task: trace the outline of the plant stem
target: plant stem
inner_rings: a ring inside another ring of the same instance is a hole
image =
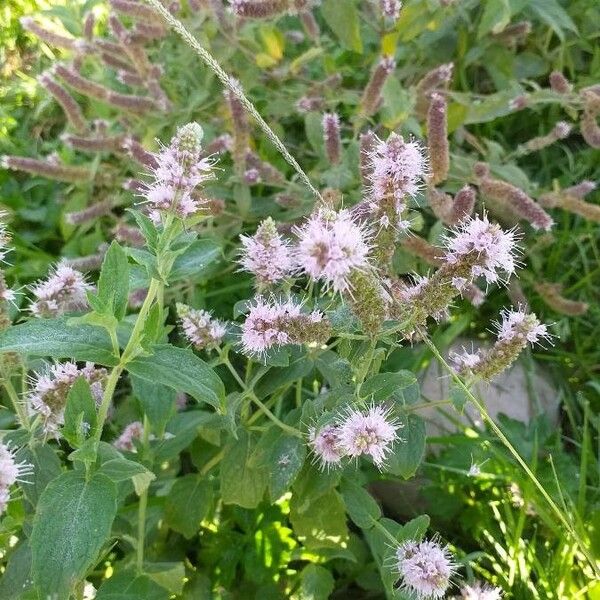
[[[3,372],[2,375],[2,383],[10,399],[20,424],[25,430],[29,430],[29,422],[25,408],[20,400],[18,395],[8,375]]]
[[[261,410],[269,419],[283,430],[296,437],[304,438],[304,437],[301,431],[291,426],[286,424],[279,419],[270,411],[268,407],[263,404],[254,393],[251,388],[249,388],[237,372],[225,354],[221,353],[221,362],[226,366],[242,389],[244,390],[244,396],[249,397]]]
[[[103,395],[102,401],[98,411],[98,421],[95,436],[96,442],[99,442],[104,424],[106,420],[110,404],[120,376],[126,365],[132,358],[139,342],[145,321],[160,284],[158,280],[152,279],[148,292],[137,318],[131,335],[121,357],[119,364],[113,368],[109,376]]]
[[[145,544],[146,518],[146,512],[148,496],[148,489],[146,488],[139,497],[138,512],[138,524],[137,529],[138,539],[136,557],[136,566],[138,573],[142,573],[143,569]],[[144,414],[142,441],[145,456],[148,448],[149,434],[149,422],[147,416]]]
[[[460,378],[447,363],[431,340],[425,337],[425,342],[435,356],[449,373],[454,382],[462,389],[502,443],[509,451],[541,494],[557,517],[577,544],[596,575],[600,577],[600,571],[584,542],[558,505],[554,501],[536,476],[504,433],[491,417],[482,403],[473,394]]]

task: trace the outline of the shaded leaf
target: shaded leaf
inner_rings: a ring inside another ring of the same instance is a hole
[[[168,526],[182,534],[188,539],[194,536],[198,530],[200,522],[205,518],[212,504],[213,496],[212,487],[208,481],[195,474],[191,474],[177,479],[166,499],[165,508],[165,519]]]
[[[74,585],[85,577],[86,572],[98,560],[101,549],[108,539],[117,507],[117,490],[115,484],[103,474],[97,472],[87,482],[82,472],[72,471],[63,474],[49,484],[40,497],[34,519],[30,541],[32,552],[32,571],[34,582],[42,597],[67,598]]]
[[[217,408],[223,408],[224,404],[225,392],[223,384],[220,379],[212,369],[189,349],[180,348],[167,344],[152,346],[153,355],[149,356],[139,357],[128,363],[127,370],[134,375],[152,384],[165,385],[178,391],[185,392],[200,402],[205,402]]]

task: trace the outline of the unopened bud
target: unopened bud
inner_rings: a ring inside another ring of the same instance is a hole
[[[430,164],[430,181],[432,185],[436,185],[446,180],[449,169],[449,151],[447,117],[447,105],[445,97],[440,94],[435,93],[431,96],[427,119],[429,156]]]
[[[336,113],[325,113],[322,120],[324,143],[326,154],[329,161],[332,165],[339,164],[341,159],[341,143],[339,117]]]
[[[48,74],[44,73],[38,79],[41,84],[52,95],[62,108],[69,122],[74,129],[79,132],[84,132],[87,128],[87,123],[79,106],[75,100],[67,90],[59,84]]]
[[[551,89],[555,92],[561,94],[569,94],[572,90],[572,86],[567,79],[561,72],[557,71],[552,71],[549,77],[549,81]]]
[[[380,60],[374,70],[372,71],[371,76],[363,93],[360,110],[362,115],[366,116],[370,116],[376,112],[380,104],[383,87],[387,79],[393,72],[396,66],[394,59],[388,56],[384,56]]]
[[[94,175],[87,167],[68,165],[49,160],[48,161],[16,156],[4,156],[0,162],[4,168],[21,171],[60,181],[74,183],[80,183],[90,181]]]

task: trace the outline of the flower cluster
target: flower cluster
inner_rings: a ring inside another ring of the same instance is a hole
[[[309,314],[302,313],[301,305],[289,300],[285,302],[280,302],[274,299],[267,300],[259,295],[255,300],[242,327],[241,343],[243,351],[250,355],[263,355],[269,349],[287,344],[324,343],[330,336],[330,325],[321,312],[315,310]]]
[[[403,204],[405,195],[413,196],[418,192],[427,173],[427,161],[422,147],[417,141],[413,140],[406,142],[401,135],[391,133],[386,142],[378,139],[369,156],[371,164],[370,183],[370,190],[373,200],[378,201],[391,194],[399,205],[398,209],[400,213],[404,208]]]
[[[483,219],[477,216],[462,222],[452,234],[445,239],[446,247],[440,267],[431,277],[419,279],[414,287],[397,286],[392,312],[396,318],[409,318],[416,325],[424,325],[429,316],[443,316],[456,295],[469,293],[475,278],[482,277],[489,283],[505,280],[516,270],[516,236],[514,231],[504,231],[496,224],[490,223],[484,214]]]
[[[22,477],[26,476],[32,473],[32,466],[24,461],[17,462],[14,451],[6,444],[0,442],[0,516],[5,511],[10,498],[10,487],[18,481],[22,481]]]
[[[420,600],[439,598],[443,597],[450,584],[450,579],[454,572],[455,568],[448,548],[439,544],[436,540],[425,540],[420,542],[412,541],[403,542],[396,550],[396,568],[402,580],[401,587],[412,593]]]
[[[39,373],[35,379],[28,397],[28,406],[30,414],[41,417],[44,432],[57,435],[59,427],[64,423],[64,411],[69,391],[78,377],[83,377],[90,385],[91,391],[96,403],[100,404],[102,398],[104,381],[106,377],[106,370],[102,368],[96,368],[93,363],[87,361],[84,368],[79,368],[76,363],[71,361],[52,365],[46,373]]]
[[[322,469],[340,465],[344,457],[356,459],[362,455],[368,455],[378,468],[382,468],[387,457],[397,437],[398,423],[391,419],[389,409],[378,405],[372,405],[365,411],[350,409],[331,424],[326,425],[318,429],[312,428],[309,433],[309,444],[316,458],[321,463]]]
[[[356,222],[349,211],[345,210],[337,212],[324,208],[314,213],[301,227],[295,229],[298,241],[296,261],[300,269],[314,280],[320,280],[337,292],[344,292],[351,288],[350,277],[354,271],[364,271],[370,268],[368,258],[369,248],[369,233],[367,229]]]
[[[550,339],[546,325],[540,323],[535,314],[519,310],[507,310],[502,313],[502,320],[498,325],[498,334],[496,343],[487,351],[481,350],[470,352],[455,353],[451,355],[455,370],[459,373],[483,378],[487,380],[491,379],[509,367],[516,359],[522,350],[529,344],[539,343],[543,339]]]
[[[139,421],[134,421],[126,426],[118,438],[113,442],[113,446],[119,450],[130,452],[135,452],[135,440],[141,439],[143,432],[143,424]]]
[[[160,151],[154,155],[155,165],[151,167],[151,174],[154,180],[143,192],[143,196],[150,207],[150,216],[156,222],[160,221],[162,213],[171,213],[181,218],[186,218],[196,213],[201,209],[202,202],[195,193],[195,188],[202,183],[213,178],[211,159],[203,156],[201,143],[203,136],[203,129],[197,123],[189,123],[179,129],[168,146],[162,147]]]
[[[193,309],[183,304],[177,303],[177,312],[183,333],[187,340],[197,349],[210,349],[218,346],[221,342],[227,331],[225,324],[213,318],[209,311],[198,309]]]
[[[60,263],[48,277],[48,278],[33,285],[31,289],[35,299],[30,306],[30,310],[35,317],[53,317],[62,315],[66,313],[84,310],[88,305],[86,293],[94,287],[87,282],[83,274],[65,263]]]
[[[275,223],[270,216],[260,224],[254,236],[239,236],[243,247],[240,262],[243,269],[253,274],[256,278],[259,286],[276,283],[290,274],[294,266],[289,245],[277,231]]]
[[[380,0],[380,5],[383,16],[392,20],[396,21],[399,17],[402,6],[402,2],[399,0]]]
[[[482,218],[476,216],[462,223],[452,235],[446,238],[446,248],[445,261],[452,266],[472,259],[471,274],[473,278],[482,277],[489,283],[495,283],[503,278],[507,278],[514,273],[516,266],[515,256],[516,242],[516,235],[513,230],[505,231],[498,225],[490,222],[485,214]],[[456,288],[462,287],[459,280]]]
[[[480,582],[476,582],[472,584],[467,584],[462,587],[460,591],[460,600],[501,600],[502,596],[500,588],[490,586],[483,584]]]

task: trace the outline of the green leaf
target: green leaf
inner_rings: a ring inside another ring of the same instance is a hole
[[[347,541],[348,533],[345,514],[345,508],[339,494],[334,490],[330,490],[329,492],[321,496],[316,500],[307,504],[298,495],[294,494],[290,502],[290,519],[295,533],[307,548],[338,547]]]
[[[170,594],[167,590],[156,583],[147,575],[138,575],[134,572],[124,571],[113,576],[102,583],[96,595],[96,600],[168,600]]]
[[[412,477],[416,471],[424,455],[426,440],[425,423],[423,418],[410,414],[404,422],[404,426],[400,431],[400,439],[394,446],[393,451],[390,455],[387,461],[387,467],[390,472],[396,475],[400,475],[406,479]]]
[[[102,466],[99,472],[106,476],[112,481],[116,483],[123,481],[129,480],[138,475],[152,473],[143,465],[134,461],[123,458],[117,458],[106,461]]]
[[[34,319],[18,325],[13,326],[0,333],[0,352],[14,352],[25,355],[58,358],[71,358],[78,361],[89,361],[108,366],[113,366],[117,364],[117,358],[113,355],[111,342],[108,334],[103,330],[89,325],[67,326],[68,316],[54,319]]]
[[[352,50],[358,53],[362,53],[363,49],[360,31],[360,26],[359,17],[355,2],[351,0],[342,1],[338,0],[324,0],[321,6],[321,13],[325,21],[345,48]]]
[[[132,389],[135,396],[138,400],[156,435],[160,437],[164,432],[166,425],[176,409],[175,405],[176,393],[173,389],[163,385],[157,384],[153,384],[145,380],[131,376]]]
[[[99,277],[97,297],[104,307],[103,311],[113,316],[119,321],[124,317],[128,304],[129,282],[129,265],[126,253],[116,241],[113,241],[110,246],[104,258]]]
[[[420,541],[425,535],[430,523],[430,519],[428,515],[421,515],[404,524],[397,538],[399,542],[410,540],[415,540]]]
[[[302,570],[300,587],[294,595],[292,600],[328,600],[334,589],[334,578],[329,570],[321,566],[313,564],[309,564]]]
[[[80,447],[84,442],[86,438],[94,432],[97,423],[96,404],[91,392],[90,385],[83,376],[76,379],[68,393],[67,397],[67,401],[64,413],[64,425],[62,429],[62,434],[67,441],[75,448]]]
[[[126,209],[132,214],[146,241],[148,247],[152,249],[156,248],[158,240],[159,233],[155,225],[150,218],[139,211],[130,209]]]
[[[183,562],[171,562],[147,563],[144,563],[144,571],[153,581],[173,594],[181,595],[185,582],[185,567]]]
[[[82,472],[72,471],[63,474],[48,485],[40,497],[33,523],[31,538],[33,579],[41,597],[67,598],[74,585],[83,579],[89,569],[97,562],[101,549],[108,539],[117,508],[117,490],[115,484],[103,474],[97,472],[87,482]]]
[[[487,0],[484,5],[483,13],[478,30],[478,39],[481,39],[490,32],[496,34],[501,32],[510,23],[511,17],[511,8],[509,0]]]
[[[409,387],[416,382],[416,377],[411,371],[400,371],[395,373],[380,373],[373,376],[364,382],[360,389],[360,396],[377,403],[388,399],[396,392]]]
[[[221,247],[216,241],[209,239],[194,240],[180,256],[175,259],[169,278],[169,281],[187,280],[196,281],[205,275],[209,266],[213,264],[221,255],[222,251]]]
[[[182,534],[189,539],[197,533],[200,522],[207,516],[213,501],[213,491],[210,483],[197,474],[191,474],[177,479],[166,499],[165,508],[165,519],[168,526],[172,529]]]
[[[222,381],[210,367],[191,350],[176,347],[169,344],[152,346],[153,354],[149,356],[136,358],[127,365],[127,370],[135,376],[152,384],[165,385],[178,391],[185,392],[200,402],[204,402],[218,409],[224,410],[225,391]]]
[[[306,445],[303,440],[285,434],[278,428],[273,428],[277,433],[277,439],[271,444],[268,461],[269,483],[269,496],[272,502],[278,500],[291,486],[303,465],[306,458]]]
[[[31,588],[32,583],[30,578],[31,562],[31,552],[28,541],[25,539],[9,552],[8,562],[0,580],[0,597],[4,600],[18,600],[24,592]]]
[[[449,397],[455,409],[461,414],[465,405],[469,400],[469,399],[465,391],[460,387],[456,385],[451,385],[449,393]]]
[[[145,470],[144,472],[138,473],[132,477],[132,481],[136,494],[140,496],[147,491],[151,483],[156,477],[151,471]]]
[[[364,488],[348,478],[342,479],[341,492],[348,515],[357,526],[363,529],[370,529],[381,516],[381,511],[379,505],[369,493]]]
[[[227,447],[220,467],[220,480],[222,501],[226,504],[236,504],[245,508],[256,508],[262,499],[267,483],[267,474],[263,468],[253,467],[250,460],[255,446],[253,439],[247,431],[241,430],[238,436],[238,440]]]
[[[565,38],[564,31],[569,30],[575,33],[579,33],[577,27],[563,7],[559,4],[557,0],[532,0],[527,6],[528,10],[534,14],[553,29],[562,42]]]
[[[26,498],[30,501],[33,506],[36,506],[40,496],[50,482],[60,476],[62,471],[61,466],[61,462],[55,450],[49,444],[36,444],[31,447],[27,446],[22,447],[17,453],[16,457],[19,462],[23,461],[32,465],[32,474],[27,477],[20,485]]]

